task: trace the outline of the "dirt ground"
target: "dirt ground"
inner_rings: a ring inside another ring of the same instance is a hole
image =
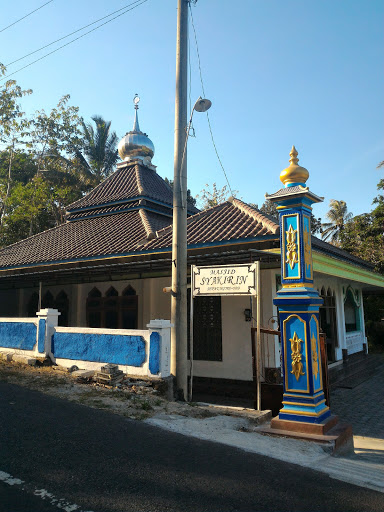
[[[113,413],[137,420],[144,420],[160,413],[198,418],[203,418],[215,415],[203,407],[196,407],[195,403],[170,402],[162,396],[157,382],[125,377],[122,383],[117,387],[112,388],[96,383],[92,378],[82,379],[88,382],[81,382],[69,372],[54,366],[32,366],[12,361],[0,360],[0,381],[4,381],[38,391],[64,399],[69,400],[94,408],[108,410]]]

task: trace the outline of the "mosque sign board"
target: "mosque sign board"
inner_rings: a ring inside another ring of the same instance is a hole
[[[193,297],[202,296],[209,296],[240,295],[251,296],[256,295],[256,263],[249,264],[227,265],[203,266],[192,266],[191,273],[191,284]]]

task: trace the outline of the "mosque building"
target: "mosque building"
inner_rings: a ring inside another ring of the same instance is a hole
[[[82,198],[67,207],[65,223],[4,248],[0,250],[0,317],[33,317],[39,308],[57,308],[60,312],[59,325],[111,329],[144,329],[151,319],[170,319],[170,295],[162,291],[171,284],[173,191],[158,174],[152,162],[155,150],[152,140],[139,128],[137,104],[133,128],[120,142],[118,148],[121,159],[115,172]],[[261,262],[261,324],[264,331],[262,341],[262,376],[265,386],[280,386],[280,343],[278,333],[278,312],[273,300],[281,283],[279,222],[236,198],[231,197],[220,205],[201,211],[189,204],[187,225],[188,265],[213,265]],[[374,273],[372,265],[312,235],[313,283],[324,301],[320,309],[320,326],[325,335],[329,368],[335,373],[343,368],[347,360],[363,359],[367,349],[364,324],[363,294],[384,288],[384,277]],[[196,297],[194,305],[194,372],[196,389],[220,393],[230,390],[239,396],[248,396],[253,384],[250,308],[250,297],[229,296],[217,297]]]

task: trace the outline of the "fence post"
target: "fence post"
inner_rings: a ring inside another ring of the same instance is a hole
[[[37,352],[40,357],[46,357],[48,356],[52,358],[54,357],[51,349],[51,339],[54,332],[55,328],[58,324],[58,316],[62,314],[56,309],[46,308],[48,309],[42,309],[35,314],[39,319],[38,323],[37,342]]]
[[[163,378],[170,376],[170,336],[172,324],[169,320],[164,320],[157,319],[151,320],[147,327],[150,333],[149,354],[149,374],[156,375]]]

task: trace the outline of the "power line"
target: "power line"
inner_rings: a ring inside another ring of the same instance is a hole
[[[148,1],[149,0],[141,0],[141,2],[137,4],[111,19],[105,22],[91,30],[85,33],[63,45],[59,47],[54,50],[17,70],[7,75],[0,80],[2,82],[9,77],[38,62],[42,60],[50,55],[78,40],[92,32],[98,29],[114,20]]]
[[[15,60],[5,65],[7,67],[46,48],[62,40],[95,24],[133,5],[137,3],[142,0],[135,0],[135,1],[103,17],[72,32],[46,45]]]
[[[206,112],[208,124],[211,137],[213,146],[218,160],[223,172],[229,188],[231,194],[233,197],[233,192],[230,183],[223,165],[220,158],[215,142],[210,121],[209,115],[208,111]],[[203,95],[205,98],[204,84],[202,74],[201,64],[196,32],[192,12],[191,5],[189,2],[189,7],[194,35],[196,47],[200,77]]]
[[[49,0],[49,1],[42,5],[36,9],[32,11],[23,17],[19,19],[11,24],[0,30],[0,33],[11,27],[29,16],[35,12],[39,10],[45,6],[53,1],[54,0]]]

